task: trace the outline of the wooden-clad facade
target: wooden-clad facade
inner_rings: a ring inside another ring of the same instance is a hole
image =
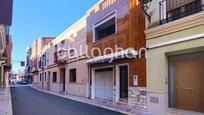
[[[94,48],[100,48],[102,52],[102,54],[105,48],[109,47],[113,49],[116,47],[114,46],[120,47],[125,49],[130,47],[135,49],[137,52],[141,48],[145,48],[145,34],[144,36],[145,21],[142,9],[141,9],[139,4],[139,0],[116,0],[114,4],[110,4],[110,6],[103,9],[103,4],[109,0],[105,0],[98,4],[88,11],[87,16],[88,14],[87,21],[87,41],[89,54],[91,55],[91,49]],[[116,60],[112,63],[100,64],[96,64],[92,65],[92,67],[105,66],[110,65],[114,65],[122,63],[129,63],[130,70],[129,71],[129,85],[133,87],[133,80],[132,76],[134,75],[138,75],[139,77],[139,86],[144,87],[146,86],[145,58],[139,58],[135,59],[128,59]],[[117,13],[116,14],[116,30],[117,30],[116,34],[114,34],[93,42],[93,26],[94,24],[99,22],[109,14],[113,12]],[[94,51],[94,56],[95,56],[99,55],[98,51]]]
[[[145,48],[145,36],[144,32],[145,26],[145,20],[143,12],[140,5],[139,0],[102,0],[87,12],[87,37],[88,53],[92,60],[98,57],[104,58],[108,57],[106,55],[112,54],[116,52],[116,47],[125,49],[132,48],[136,51],[138,51],[138,53],[141,48]],[[139,98],[134,96],[134,94],[139,93],[141,94],[140,91],[146,92],[146,62],[144,54],[142,58],[136,57],[138,58],[128,58],[116,59],[111,62],[101,61],[103,62],[89,64],[90,76],[91,90],[91,96],[93,99],[97,98],[101,99],[110,100],[117,102],[125,102],[132,106],[136,106],[141,100],[135,101],[130,101],[134,98]],[[106,21],[109,19],[115,19],[115,33],[109,35],[112,30],[109,28],[105,34],[103,33],[100,35],[103,36],[99,39],[96,38],[99,36],[101,31],[96,30],[106,27],[106,24],[111,23],[111,21]],[[112,73],[105,70],[99,70],[102,68],[108,68],[112,67]],[[145,109],[146,104],[144,104],[138,108]],[[103,93],[102,91],[98,92],[96,91],[103,90],[104,86],[106,91]],[[100,48],[100,52],[92,49]],[[111,82],[107,82],[106,83],[107,79],[112,80],[112,85]],[[115,51],[105,50],[108,48],[112,49]],[[136,75],[137,77],[136,84],[134,79]],[[111,90],[113,90],[113,94],[111,94]],[[144,97],[147,96],[144,92]],[[106,95],[102,98],[101,95]],[[112,77],[110,79],[105,77]],[[126,78],[122,77],[123,74]],[[125,68],[129,68],[126,71]],[[123,82],[127,80],[127,83]],[[101,84],[105,84],[103,87]],[[127,101],[124,101],[126,97]],[[103,73],[98,72],[102,71]],[[147,100],[145,98],[143,100]],[[102,26],[99,25],[102,24]]]

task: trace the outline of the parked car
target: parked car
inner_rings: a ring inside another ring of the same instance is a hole
[[[27,85],[29,83],[27,81],[23,81],[19,83],[22,85]]]

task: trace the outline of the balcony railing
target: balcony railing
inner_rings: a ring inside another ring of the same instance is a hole
[[[160,13],[160,25],[166,23],[179,19],[183,17],[188,16],[192,14],[197,13],[203,11],[204,11],[204,3],[203,5],[202,0],[164,0],[159,3]]]

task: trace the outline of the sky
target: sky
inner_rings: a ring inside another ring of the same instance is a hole
[[[65,30],[75,22],[85,15],[86,11],[94,5],[99,0],[14,0],[13,9],[13,20],[12,25],[10,30],[10,34],[12,35],[13,44],[12,57],[12,62],[13,66],[11,70],[16,71],[23,69],[20,65],[20,61],[25,61],[26,59],[26,53],[25,49],[31,46],[34,39],[44,36],[44,37],[49,36],[57,36]]]

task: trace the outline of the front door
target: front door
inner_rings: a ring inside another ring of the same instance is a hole
[[[121,66],[119,67],[120,69],[119,68],[120,74],[120,98],[127,98],[128,96],[128,67],[126,64],[125,66]]]
[[[64,67],[63,70],[62,68],[60,73],[61,81],[63,85],[62,91],[65,91],[65,79],[66,71]]]
[[[192,56],[192,58],[186,59],[182,59],[174,62],[173,65],[172,73],[173,77],[172,81],[170,81],[172,86],[170,86],[174,94],[171,94],[171,106],[174,108],[187,110],[192,111],[200,112],[204,112],[204,98],[203,100],[204,94],[203,86],[204,80],[204,59],[202,56],[198,56],[196,57]],[[189,56],[190,58],[190,54],[185,56]]]

